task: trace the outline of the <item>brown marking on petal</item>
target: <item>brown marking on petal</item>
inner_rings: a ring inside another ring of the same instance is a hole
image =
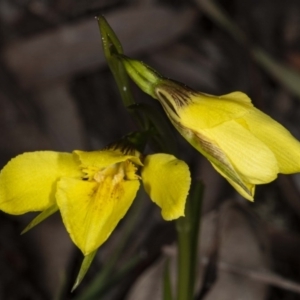
[[[114,176],[105,176],[103,177],[101,182],[97,185],[93,195],[91,195],[93,200],[95,201],[95,209],[101,210],[102,203],[97,200],[100,199],[103,201],[119,201],[122,194],[124,194],[124,188],[122,184],[124,180],[123,175],[121,174],[117,174]]]
[[[185,106],[189,104],[191,100],[191,96],[193,96],[197,94],[195,91],[188,87],[180,83],[172,81],[168,84],[158,86],[155,90],[155,92],[158,98],[158,100],[162,100],[168,102],[168,105],[171,106],[175,105],[177,107],[173,108],[173,112],[177,108],[180,108]],[[173,99],[172,100],[168,99],[168,96]]]
[[[111,190],[110,198],[115,200],[118,201],[120,200],[120,196],[125,193],[123,185],[122,185],[119,183],[118,183],[114,185],[113,186]]]
[[[190,94],[186,93],[185,90],[178,89],[176,88],[172,88],[174,89],[169,89],[169,93],[178,107],[182,107],[189,103],[190,98]]]
[[[242,180],[238,174],[235,170],[230,161],[226,155],[222,150],[222,149],[218,147],[216,143],[209,140],[205,137],[199,133],[193,131],[194,136],[196,137],[197,141],[200,145],[200,147],[205,154],[206,157],[218,167],[220,168],[222,172],[242,188],[248,195],[252,196],[251,192],[248,187],[244,184]]]
[[[110,144],[103,149],[104,150],[120,151],[123,155],[130,155],[140,157],[140,152],[136,150],[135,146],[129,141],[125,139],[122,139],[122,140]]]
[[[183,136],[185,138],[201,153],[212,163],[216,166],[229,178],[237,184],[248,194],[252,197],[252,194],[248,187],[245,185],[243,181],[235,170],[230,161],[222,150],[222,149],[218,147],[217,142],[211,141],[200,133],[187,128],[183,126],[178,122],[171,120],[173,124],[177,129]]]
[[[157,94],[160,101],[161,99],[161,103],[165,111],[168,111],[169,108],[173,113],[177,115],[178,118],[179,116],[177,112],[174,108],[172,104],[169,100],[168,97],[161,92],[159,91],[157,91]]]

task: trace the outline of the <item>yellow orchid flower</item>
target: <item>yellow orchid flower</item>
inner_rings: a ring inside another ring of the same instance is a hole
[[[197,92],[180,83],[165,78],[143,63],[124,56],[118,56],[123,62],[128,73],[141,89],[160,102],[166,114],[172,123],[185,139],[210,161],[213,167],[246,199],[253,201],[256,185],[272,182],[276,177],[278,173],[290,174],[300,172],[300,142],[292,136],[290,132],[270,117],[254,107],[249,97],[240,91],[221,96],[215,96]]]
[[[184,215],[185,204],[190,184],[190,173],[187,165],[173,156],[166,154],[157,154],[149,155],[143,158],[139,152],[130,148],[121,148],[111,147],[103,150],[90,152],[76,151],[72,153],[67,153],[44,151],[25,153],[14,158],[4,167],[0,174],[0,209],[7,213],[17,215],[33,211],[48,211],[54,212],[59,209],[65,226],[73,242],[80,248],[84,255],[90,254],[105,242],[129,208],[135,197],[140,185],[139,181],[142,180],[145,189],[151,198],[161,209],[162,215],[165,220],[172,220]]]

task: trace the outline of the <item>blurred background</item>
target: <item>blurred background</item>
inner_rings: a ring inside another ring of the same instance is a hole
[[[135,124],[124,109],[115,83],[104,59],[97,22],[94,16],[104,15],[120,39],[127,55],[144,61],[166,76],[184,83],[199,91],[219,95],[239,90],[248,94],[256,106],[284,125],[300,140],[300,2],[296,0],[243,0],[188,0],[0,0],[0,163],[1,169],[12,157],[27,151],[44,150],[71,151],[75,149],[88,150],[100,149],[109,143],[136,129]],[[141,192],[132,210],[100,250],[85,279],[78,289],[71,294],[70,290],[78,272],[82,258],[80,251],[72,244],[58,213],[21,237],[20,233],[35,215],[10,216],[0,212],[0,299],[11,300],[84,299],[107,299],[118,300],[161,299],[162,275],[166,258],[171,261],[171,277],[176,278],[175,223],[163,221],[158,208]],[[180,149],[180,158],[188,162],[194,175],[205,183],[196,299],[287,300],[300,299],[300,175],[281,176],[273,183],[258,187],[254,204],[241,199],[227,182],[217,174],[206,160],[174,132]],[[151,103],[161,112],[160,106],[133,86],[133,91],[137,101]]]

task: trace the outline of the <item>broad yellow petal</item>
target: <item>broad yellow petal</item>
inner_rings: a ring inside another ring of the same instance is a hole
[[[165,154],[155,154],[153,155],[148,155],[144,162],[144,166],[142,170],[142,180],[146,191],[152,200],[154,202],[162,209],[162,215],[165,220],[172,220],[184,215],[185,204],[191,181],[189,169],[186,163],[171,155]]]
[[[268,147],[245,128],[237,122],[233,121],[230,121],[213,128],[204,130],[201,132],[208,138],[214,141],[218,146],[226,155],[236,171],[242,179],[250,184],[261,184],[270,182],[276,178],[279,171],[276,158],[273,153]]]
[[[230,120],[243,117],[248,111],[252,106],[251,101],[244,93],[240,92],[235,92],[220,97],[197,93],[195,96],[191,97],[191,102],[186,105],[182,105],[178,111],[180,118],[180,122],[182,126],[189,128],[196,131],[207,128],[211,128],[219,125]]]
[[[132,160],[135,164],[142,165],[142,164],[138,156],[138,152],[136,150],[132,155],[131,153],[127,154],[123,154],[120,150],[116,149],[106,149],[108,150],[103,150],[87,152],[77,150],[73,152],[75,153],[75,154],[79,159],[83,166],[87,166],[93,168],[95,168],[99,170],[108,166],[111,165],[128,160]]]
[[[84,255],[87,255],[95,250],[106,241],[119,222],[126,213],[135,197],[139,186],[139,180],[125,181],[121,181],[117,184],[113,186],[111,177],[106,177],[102,183],[65,178],[61,179],[58,184],[56,197],[63,221],[74,243],[80,248]]]
[[[280,124],[267,115],[254,107],[244,118],[247,123],[249,129],[252,133],[269,147],[274,154],[278,162],[279,168],[279,172],[287,174],[293,173],[300,172],[300,142],[291,135],[291,133]]]
[[[59,179],[64,176],[76,177],[80,176],[79,168],[73,158],[72,154],[47,151],[39,151],[37,152],[25,153],[14,158],[2,169],[0,176],[0,209],[9,214],[22,214],[31,211],[41,211],[46,209],[55,203],[55,198],[56,184]]]

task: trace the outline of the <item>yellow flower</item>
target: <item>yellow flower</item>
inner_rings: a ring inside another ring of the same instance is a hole
[[[133,201],[139,188],[141,178],[145,189],[151,198],[161,209],[163,218],[168,221],[184,215],[184,207],[190,184],[190,175],[188,167],[184,162],[169,154],[155,154],[146,156],[144,160],[138,151],[130,149],[123,149],[114,147],[92,152],[75,151],[71,153],[64,153],[48,151],[25,153],[11,160],[2,170],[0,176],[0,209],[7,213],[17,215],[32,211],[55,211],[59,209],[65,226],[75,244],[80,248],[84,255],[88,255],[105,242],[129,208]]]
[[[141,62],[120,56],[129,74],[141,89],[153,97],[158,99],[171,122],[187,141],[208,159],[216,170],[246,199],[253,201],[256,185],[272,182],[276,177],[278,173],[290,174],[300,172],[300,143],[281,125],[270,117],[254,107],[247,95],[241,92],[235,92],[221,96],[214,96],[194,91],[182,84],[164,78],[155,71]]]

